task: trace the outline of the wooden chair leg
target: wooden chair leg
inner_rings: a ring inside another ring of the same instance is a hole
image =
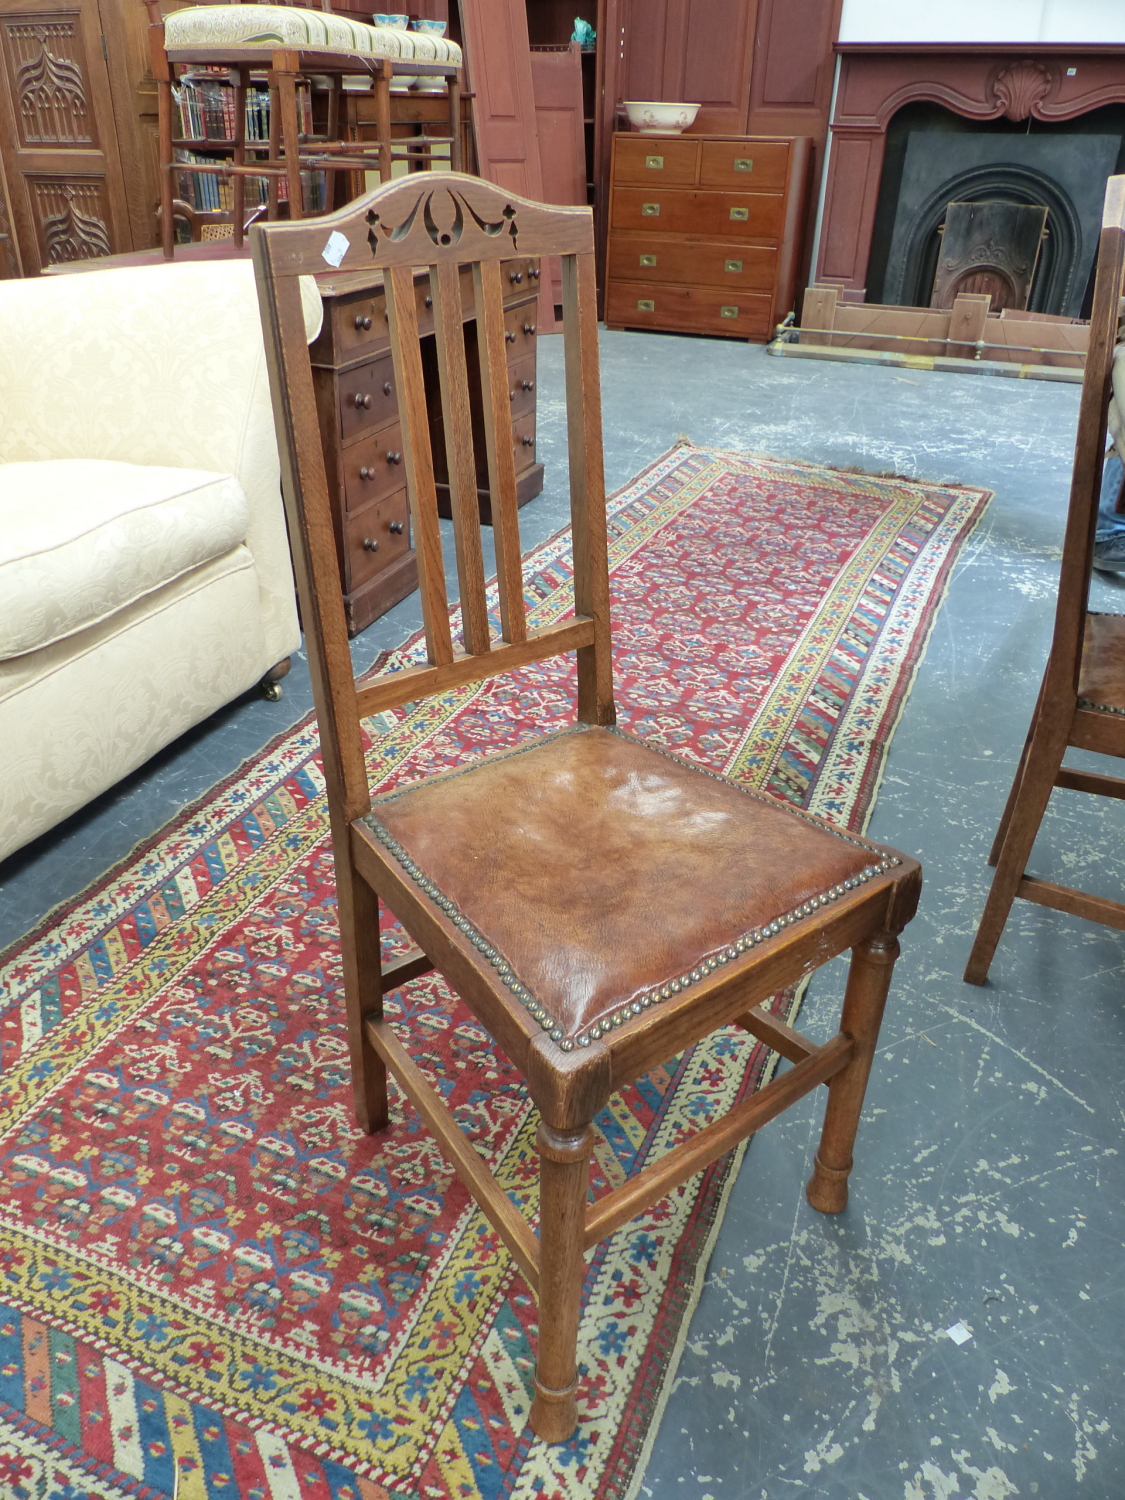
[[[382,1017],[383,1001],[378,897],[351,865],[349,852],[336,849],[338,909],[343,960],[346,1014],[355,1115],[360,1129],[367,1135],[386,1127],[388,1116],[386,1067],[368,1039],[364,1023],[369,1016]]]
[[[538,1355],[534,1378],[535,1392],[529,1422],[536,1435],[549,1442],[562,1442],[572,1435],[576,1427],[577,1340],[582,1287],[585,1268],[583,1248],[592,1133],[588,1124],[574,1130],[556,1131],[541,1120],[538,1133],[540,1157],[540,1266]]]
[[[964,974],[965,983],[983,984],[1006,923],[1065,753],[1071,716],[1066,716],[1061,733],[1057,722],[1065,716],[1052,713],[1039,716],[1019,779],[989,894]]]
[[[461,127],[461,73],[459,71],[448,79],[448,100],[450,123],[450,166],[452,171],[459,172],[463,170]]]
[[[805,1190],[810,1205],[823,1213],[839,1213],[847,1206],[848,1178],[853,1165],[853,1147],[895,961],[900,953],[896,937],[887,932],[853,948],[841,1019],[841,1030],[855,1041],[855,1051],[849,1065],[831,1079],[820,1145],[816,1154],[813,1174]]]
[[[286,168],[289,196],[289,217],[293,221],[304,217],[303,197],[300,168],[300,135],[296,93],[297,79],[295,73],[278,71],[276,75],[281,116],[281,145]]]
[[[172,100],[171,83],[161,78],[157,84],[158,122],[158,138],[160,169],[160,206],[162,252],[165,259],[173,260],[175,237],[173,206],[174,193],[171,163],[173,159]]]
[[[1039,692],[1017,768],[988,858],[987,863],[993,867],[997,864],[1018,795],[1030,748],[1038,723],[1044,689],[1042,682]]]
[[[392,148],[392,137],[390,87],[394,65],[389,61],[383,60],[374,79],[374,89],[377,133],[380,152],[379,158],[380,181],[384,183],[391,180],[393,168],[391,152]]]

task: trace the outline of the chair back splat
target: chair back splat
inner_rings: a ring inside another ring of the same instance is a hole
[[[809,1092],[827,1084],[826,1117],[807,1197],[825,1213],[844,1209],[854,1139],[901,930],[914,914],[921,880],[916,862],[677,758],[615,728],[591,211],[536,205],[475,178],[443,173],[391,183],[324,219],[251,228],[289,520],[322,741],[336,870],[346,1011],[356,1119],[367,1133],[388,1125],[388,1066],[540,1299],[532,1430],[551,1442],[568,1438],[577,1426],[577,1347],[585,1252]],[[329,266],[385,293],[425,633],[426,661],[355,684],[297,279]],[[575,612],[557,624],[529,629],[521,556],[504,303],[505,259],[559,255],[561,259]],[[519,1071],[540,1117],[539,1235],[518,1211],[383,1013],[383,995],[436,969]],[[570,651],[577,656],[576,723],[372,798],[365,772],[360,718]],[[618,1187],[587,1204],[594,1119],[613,1092],[726,1025],[737,1025],[795,1065]],[[849,947],[854,951],[838,1033],[820,1045],[771,1015],[769,998]],[[424,375],[419,308],[431,306],[455,545],[460,631],[451,627]],[[489,617],[465,351],[476,343],[497,565],[498,632]],[[391,909],[418,946],[392,962],[380,955],[379,901]]]

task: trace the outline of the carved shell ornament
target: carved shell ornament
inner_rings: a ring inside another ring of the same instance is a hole
[[[517,210],[510,204],[505,205],[500,220],[492,222],[483,219],[461,192],[441,187],[429,192],[417,200],[407,218],[398,225],[389,224],[374,208],[367,212],[368,240],[373,258],[377,258],[382,238],[397,243],[407,238],[412,231],[420,213],[425,231],[431,242],[440,249],[458,245],[465,231],[466,212],[481,233],[489,237],[496,237],[506,233],[510,236],[513,250],[518,246]]]
[[[995,102],[1002,107],[1002,111],[1011,121],[1021,121],[1036,113],[1038,106],[1050,90],[1053,80],[1051,73],[1043,64],[1026,59],[1003,67],[992,86]]]

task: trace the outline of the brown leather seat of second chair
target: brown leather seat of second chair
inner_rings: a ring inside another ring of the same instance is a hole
[[[512,992],[565,1050],[586,1045],[636,1014],[689,988],[780,930],[812,914],[898,862],[882,850],[690,765],[615,729],[580,726],[376,800],[356,831],[377,839],[495,969]]]
[[[1125,616],[1090,612],[1086,616],[1078,690],[1079,707],[1101,709],[1120,714],[1125,712]]]

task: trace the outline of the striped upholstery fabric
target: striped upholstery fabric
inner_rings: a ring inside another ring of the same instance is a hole
[[[461,48],[452,41],[425,33],[376,28],[343,15],[284,6],[243,4],[188,7],[165,17],[165,49],[186,50],[196,47],[285,47],[356,54],[381,59],[461,66]]]

